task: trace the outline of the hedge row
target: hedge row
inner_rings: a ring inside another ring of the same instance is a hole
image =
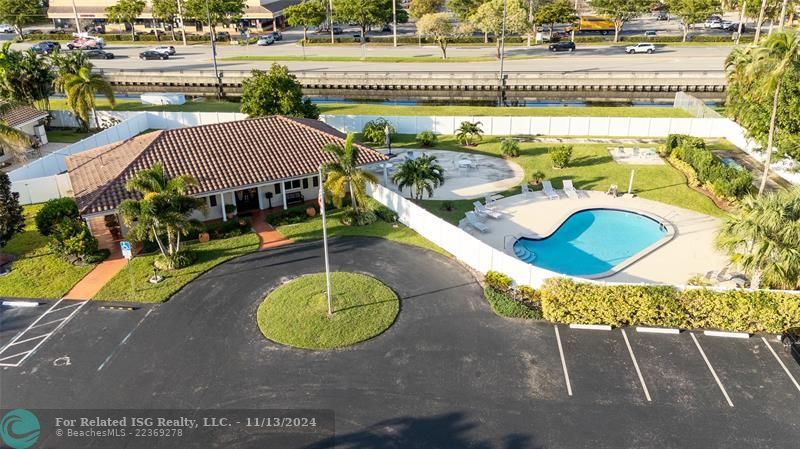
[[[620,36],[620,41],[626,42],[678,43],[683,41],[682,36],[652,36],[635,35],[631,36]],[[450,40],[450,44],[481,44],[486,43],[493,44],[497,41],[493,36],[489,36],[488,40],[481,36],[462,36]],[[608,35],[577,35],[574,42],[581,43],[606,42],[613,42],[613,32]],[[693,36],[689,35],[688,41],[695,42],[732,42],[731,35],[709,36],[705,35]],[[335,43],[351,43],[360,41],[360,37],[354,37],[354,32],[335,36]],[[393,43],[393,36],[367,36],[365,41],[375,43]],[[309,36],[308,40],[310,44],[330,44],[330,35]],[[397,36],[397,42],[403,44],[418,44],[421,40],[415,36]],[[508,36],[505,42],[509,44],[521,44],[527,42],[527,36]],[[430,37],[423,37],[420,43],[429,45],[436,44]],[[746,40],[748,36],[742,36]]]
[[[539,294],[532,288],[525,286],[520,286],[514,287],[511,278],[499,272],[490,271],[485,274],[484,281],[485,284],[484,293],[493,311],[499,316],[515,318],[536,319],[542,319],[541,306],[539,300]]]
[[[561,323],[602,324],[625,326],[640,325],[689,329],[718,329],[728,331],[781,333],[790,328],[800,326],[800,296],[780,292],[732,290],[719,292],[703,289],[681,290],[667,286],[604,286],[586,283],[580,283],[564,278],[552,278],[547,280],[539,291],[543,316],[549,321]]]
[[[70,34],[30,34],[25,36],[26,41],[71,41],[76,38]],[[131,42],[131,34],[101,34],[100,36],[107,42]],[[141,34],[136,36],[136,41],[149,42],[153,42],[157,41],[156,36],[148,34]],[[182,42],[180,35],[176,33],[177,41],[172,41],[170,33],[160,33],[160,42]],[[192,42],[210,41],[210,37],[199,35],[187,35],[187,41]]]
[[[684,135],[669,135],[662,151],[662,155],[683,161],[693,168],[700,183],[709,187],[716,195],[728,199],[738,199],[751,192],[753,179],[751,173],[746,170],[740,170],[725,165],[707,149],[704,140],[695,137]]]

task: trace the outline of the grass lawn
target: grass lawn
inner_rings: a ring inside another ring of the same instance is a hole
[[[607,150],[607,144],[574,144],[571,166],[562,170],[554,169],[547,151],[552,144],[530,143],[520,143],[520,157],[512,159],[525,169],[526,182],[533,171],[539,170],[546,174],[545,179],[551,180],[555,188],[560,189],[564,179],[572,179],[576,187],[580,189],[606,191],[611,184],[617,184],[623,191],[627,187],[631,169],[635,169],[634,192],[640,197],[678,206],[714,216],[721,216],[726,213],[715,206],[713,202],[703,195],[689,188],[682,173],[668,165],[625,165],[614,162]],[[453,136],[440,136],[436,149],[464,151],[493,156],[499,156],[500,137],[485,137],[482,143],[474,148],[465,148],[458,143]],[[472,209],[472,200],[462,200],[448,202],[456,209],[451,212],[441,210],[443,201],[433,201],[423,200],[420,205],[433,213],[454,224],[464,217],[464,212]],[[412,135],[400,135],[395,139],[397,147],[419,148]],[[516,187],[503,193],[507,195],[519,193],[520,189]]]
[[[282,344],[309,349],[330,349],[348,346],[371,338],[382,333],[393,324],[399,311],[399,300],[394,292],[375,278],[362,274],[342,272],[333,272],[331,276],[334,315],[328,316],[325,273],[321,273],[302,276],[283,285],[271,292],[258,308],[257,321],[262,333],[269,339]]]
[[[166,278],[163,282],[154,285],[147,282],[152,273],[152,268],[156,255],[154,254],[134,258],[131,263],[136,290],[132,296],[129,273],[126,269],[120,272],[105,285],[96,295],[93,299],[106,300],[117,300],[150,303],[164,302],[185,285],[206,271],[221,263],[241,255],[256,251],[260,242],[255,232],[242,235],[225,239],[212,240],[204,244],[196,242],[186,245],[197,254],[197,261],[188,267],[168,272],[160,272]]]
[[[53,299],[63,297],[76,283],[93,269],[94,265],[75,266],[67,262],[61,257],[51,252],[47,246],[47,238],[37,232],[33,218],[43,204],[25,206],[26,223],[24,230],[13,238],[1,251],[19,256],[17,260],[12,264],[12,272],[5,276],[0,277],[0,296],[7,297],[46,298]]]
[[[354,104],[338,103],[328,103],[318,105],[321,115],[372,115],[395,116],[520,116],[524,117],[541,116],[629,117],[685,118],[692,117],[683,110],[670,107],[505,107],[479,106],[392,106],[375,103]],[[157,111],[180,112],[239,112],[239,103],[212,100],[199,102],[188,102],[183,105],[143,105],[138,98],[118,98],[115,110],[122,111]],[[51,98],[50,102],[53,109],[68,109],[63,98]],[[98,109],[103,110],[111,109],[107,99],[97,99]]]
[[[370,56],[363,58],[356,56],[308,56],[304,58],[303,56],[277,56],[256,55],[252,56],[239,56],[222,58],[221,61],[304,61],[327,62],[368,62],[391,63],[453,63],[476,62],[488,62],[497,60],[494,56],[476,57],[451,57],[444,59],[438,56],[416,56],[418,57],[398,56],[392,57]],[[512,57],[506,59],[533,59],[530,57]]]
[[[417,246],[434,251],[449,257],[449,253],[421,236],[411,229],[401,224],[394,225],[380,220],[370,225],[364,226],[351,226],[343,225],[340,219],[345,210],[338,210],[328,213],[327,218],[328,236],[357,236],[378,237],[393,241]],[[276,229],[287,238],[296,241],[309,241],[322,239],[322,218],[318,216],[301,223],[280,226]]]
[[[65,143],[71,144],[89,137],[94,133],[90,132],[80,132],[70,128],[52,128],[47,131],[48,142]]]

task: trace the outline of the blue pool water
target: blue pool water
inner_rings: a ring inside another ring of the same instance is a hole
[[[619,210],[605,209],[593,209],[578,212],[572,215],[550,236],[540,239],[521,238],[514,243],[514,252],[519,258],[533,265],[556,272],[568,275],[585,276],[599,274],[607,271],[665,237],[667,233],[660,223],[652,219],[636,213]]]

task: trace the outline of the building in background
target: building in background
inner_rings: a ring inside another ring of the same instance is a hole
[[[28,135],[31,139],[31,152],[35,148],[48,143],[45,127],[45,124],[49,116],[48,112],[44,111],[40,111],[30,106],[19,106],[0,116],[0,119],[9,126],[14,128]],[[15,156],[11,150],[0,146],[0,167],[7,165],[14,161]]]

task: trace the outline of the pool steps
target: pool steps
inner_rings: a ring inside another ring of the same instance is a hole
[[[516,257],[525,262],[532,263],[536,258],[536,254],[528,249],[521,246],[514,246],[514,253]]]

